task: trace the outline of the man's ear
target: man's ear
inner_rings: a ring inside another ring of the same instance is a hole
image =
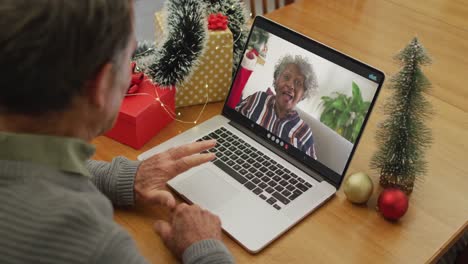
[[[111,89],[113,84],[113,70],[112,67],[114,66],[110,63],[106,63],[101,67],[95,75],[94,79],[88,82],[87,95],[89,102],[99,108],[104,107],[109,93],[109,89]]]

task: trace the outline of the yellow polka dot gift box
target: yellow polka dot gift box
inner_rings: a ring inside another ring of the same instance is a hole
[[[200,104],[204,104],[210,102],[224,101],[230,88],[232,77],[233,53],[233,33],[227,28],[223,30],[208,30],[208,35],[206,47],[191,75],[186,78],[182,84],[176,86],[176,107],[180,107]],[[162,11],[155,13],[155,23],[156,45],[160,44],[165,38],[167,32],[165,24],[165,13]]]

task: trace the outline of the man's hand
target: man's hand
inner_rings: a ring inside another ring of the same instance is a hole
[[[172,208],[175,208],[175,200],[171,193],[166,189],[166,182],[179,174],[191,168],[212,160],[216,155],[213,153],[200,154],[200,152],[216,146],[216,140],[200,141],[172,148],[164,152],[155,155],[141,163],[136,173],[134,186],[136,201],[162,205]]]
[[[221,222],[219,217],[203,209],[196,205],[188,205],[184,203],[178,205],[174,212],[170,223],[160,220],[157,221],[154,226],[155,230],[160,236],[165,244],[177,258],[181,258],[184,252],[188,247],[197,242],[208,239],[215,239],[221,241],[222,237],[221,230]]]

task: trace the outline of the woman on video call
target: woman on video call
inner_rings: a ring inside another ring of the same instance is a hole
[[[312,66],[305,57],[299,56],[286,55],[279,59],[275,66],[273,76],[273,85],[275,93],[259,91],[249,96],[243,100],[236,106],[236,110],[278,136],[284,141],[289,143],[313,158],[317,160],[312,132],[310,128],[299,116],[296,110],[294,109],[298,102],[310,97],[318,88],[316,76]]]

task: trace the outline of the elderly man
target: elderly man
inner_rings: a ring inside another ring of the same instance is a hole
[[[117,206],[130,206],[136,203],[160,204],[173,208],[171,222],[158,221],[154,226],[168,248],[185,263],[232,263],[233,259],[221,241],[220,219],[199,207],[185,204],[176,205],[173,196],[164,189],[166,181],[183,171],[213,159],[213,154],[198,154],[214,146],[216,142],[210,141],[190,144],[161,153],[139,164],[119,156],[110,163],[87,161],[94,154],[94,147],[87,143],[113,126],[117,113],[130,82],[130,58],[136,44],[133,28],[133,3],[129,0],[34,0],[2,0],[0,6],[0,73],[3,81],[0,96],[0,245],[0,263],[146,263],[129,235],[113,221],[113,211],[110,201]]]
[[[317,159],[315,152],[314,142],[312,132],[309,126],[302,120],[294,109],[298,102],[307,98],[317,90],[317,79],[311,64],[303,57],[298,55],[294,56],[290,55],[286,55],[281,58],[275,66],[273,77],[273,84],[276,95],[261,91],[255,93],[247,97],[236,106],[236,110],[250,119],[277,135],[283,140],[302,151],[313,158]]]

